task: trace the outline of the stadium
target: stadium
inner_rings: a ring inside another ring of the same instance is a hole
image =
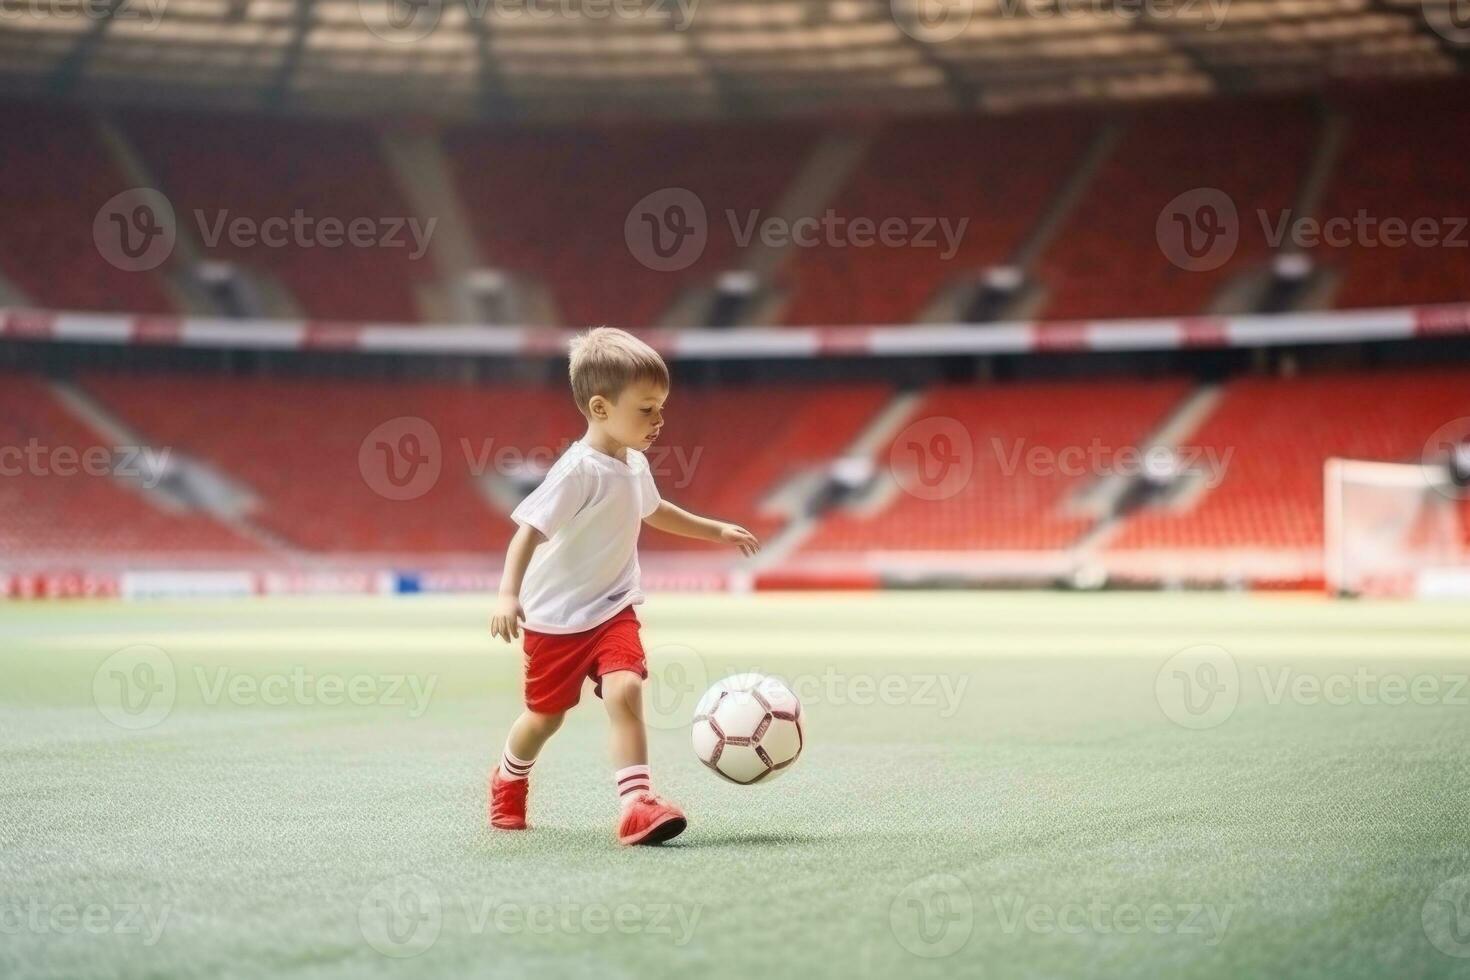
[[[760,971],[827,976],[1453,976],[1470,958],[1464,738],[1470,693],[1470,131],[1470,23],[1456,0],[113,0],[0,2],[0,863],[0,970],[7,976],[750,976]],[[629,330],[663,356],[673,381],[647,465],[662,498],[758,536],[758,555],[644,527],[638,542],[651,778],[689,813],[688,831],[658,848],[616,846],[604,714],[589,689],[536,768],[529,834],[487,827],[486,776],[523,700],[522,655],[489,629],[521,507],[588,425],[568,387],[568,343],[600,324]],[[705,689],[747,671],[778,679],[801,703],[801,758],[767,785],[721,783],[690,750]]]

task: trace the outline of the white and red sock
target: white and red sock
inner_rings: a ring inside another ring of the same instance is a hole
[[[621,805],[625,808],[640,796],[651,791],[650,769],[647,764],[626,767],[615,772],[615,781]]]
[[[529,776],[534,760],[521,760],[512,753],[507,742],[499,765],[501,778],[508,781],[523,780]]]

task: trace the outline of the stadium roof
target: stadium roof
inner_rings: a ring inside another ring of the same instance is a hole
[[[788,112],[965,108],[998,111],[1031,106],[1305,89],[1340,80],[1434,76],[1455,73],[1470,59],[1470,26],[1454,18],[1456,0],[153,0],[151,0],[0,0],[0,92],[133,102],[325,111],[539,118],[619,113],[669,115],[774,115]]]

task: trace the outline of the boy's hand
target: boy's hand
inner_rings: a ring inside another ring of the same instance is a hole
[[[761,546],[759,541],[751,532],[740,526],[732,524],[724,524],[720,531],[720,540],[724,542],[734,544],[739,547],[744,556],[752,556],[758,552]]]
[[[520,636],[520,622],[526,618],[518,598],[506,595],[500,595],[491,620],[491,634],[508,642]]]

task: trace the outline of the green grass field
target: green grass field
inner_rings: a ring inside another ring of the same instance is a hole
[[[906,593],[878,595],[655,596],[641,611],[655,675],[650,688],[654,782],[690,812],[690,830],[666,848],[618,849],[602,707],[589,694],[539,761],[532,788],[532,833],[495,835],[484,827],[484,777],[518,705],[519,655],[487,637],[484,600],[444,598],[0,605],[0,976],[560,977],[971,976],[1028,977],[1438,976],[1470,974],[1470,754],[1470,607],[1336,602],[1289,596]],[[707,682],[749,668],[785,676],[805,698],[807,751],[792,771],[770,786],[730,787],[700,768],[688,745],[688,711]]]

